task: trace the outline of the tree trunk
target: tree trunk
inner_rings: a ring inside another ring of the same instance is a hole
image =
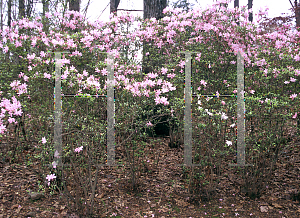
[[[234,3],[234,8],[239,7],[239,0],[235,0]],[[237,25],[239,25],[239,22],[237,22]]]
[[[155,18],[158,20],[162,18],[163,18],[163,9],[167,7],[167,0],[144,0],[144,19],[150,18],[149,19],[154,17]]]
[[[12,4],[12,0],[8,0],[8,23],[7,24],[10,29],[11,26],[11,12]]]
[[[239,0],[235,0],[234,3],[234,8],[237,7],[239,7]]]
[[[113,13],[117,11],[118,6],[120,2],[120,0],[110,0],[110,13]]]
[[[26,7],[26,17],[31,17],[32,7],[33,9],[33,0],[28,0],[28,3]],[[18,0],[20,1],[22,0]]]
[[[252,9],[253,5],[253,0],[248,0],[248,9]],[[249,13],[249,18],[247,19],[251,22],[253,22],[253,13],[251,13],[253,12]]]
[[[80,0],[69,0],[69,10],[71,11],[72,10],[80,12]]]
[[[1,4],[0,2],[1,6],[1,31],[3,31],[3,0],[1,0]]]
[[[25,18],[25,0],[19,0],[19,19]]]
[[[296,28],[299,28],[300,26],[300,7],[297,2],[297,0],[295,0],[295,12],[296,24]]]
[[[49,0],[42,0],[43,9],[42,13],[43,21],[42,19],[43,27],[43,31],[46,33],[50,32],[49,31],[49,22],[48,24],[46,17],[45,19],[45,15],[48,11],[49,13]]]

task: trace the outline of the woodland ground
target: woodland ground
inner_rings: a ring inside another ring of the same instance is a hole
[[[122,217],[126,218],[133,217],[191,217],[195,218],[206,217],[228,217],[293,218],[300,217],[300,198],[299,194],[300,188],[300,138],[294,138],[280,154],[273,177],[260,198],[253,200],[241,194],[239,184],[233,180],[235,172],[234,168],[227,167],[225,175],[220,177],[220,181],[212,200],[204,202],[196,196],[188,195],[186,182],[182,177],[182,168],[177,166],[183,154],[183,148],[171,148],[167,145],[170,139],[161,137],[160,141],[152,142],[152,138],[147,139],[149,144],[146,148],[149,161],[145,171],[141,173],[137,191],[131,191],[129,179],[124,177],[127,173],[122,173],[123,167],[117,168],[104,168],[100,170],[94,209],[96,215],[93,217]],[[3,155],[0,164],[0,217],[78,217],[75,213],[69,210],[58,192],[52,196],[46,186],[44,197],[37,200],[30,199],[27,190],[38,191],[38,180],[43,184],[45,180],[38,172],[40,162],[35,162],[29,165],[25,163],[27,158],[34,155],[34,141],[26,149],[22,149],[15,154],[14,164],[8,156]],[[159,156],[158,166],[153,161]],[[7,145],[1,144],[2,153]],[[75,184],[69,184],[70,191]],[[150,148],[153,152],[151,156]],[[224,163],[228,167],[228,162]]]

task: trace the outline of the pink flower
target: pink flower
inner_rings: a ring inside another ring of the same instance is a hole
[[[18,41],[16,41],[15,46],[17,47],[21,47],[22,45],[22,43]]]
[[[159,75],[156,73],[155,74],[152,72],[148,74],[148,77],[151,78],[155,78]]]
[[[293,93],[295,94],[293,94],[289,97],[292,98],[293,101],[295,97],[296,99],[297,95],[298,94]]]
[[[85,70],[84,69],[83,74],[84,76],[88,76],[88,72]]]
[[[42,138],[42,143],[45,144],[47,142],[45,137]]]
[[[221,119],[224,120],[228,119],[228,116],[224,113],[222,111]]]
[[[173,73],[172,74],[168,74],[167,77],[172,79],[173,78],[177,75]]]
[[[101,70],[101,72],[103,76],[108,75],[108,71],[106,69],[102,69],[104,70]]]
[[[20,81],[15,81],[17,80],[13,81],[10,85],[14,91],[20,84]]]
[[[295,78],[290,77],[290,81],[293,82],[297,81],[296,80]]]
[[[153,125],[150,121],[145,125],[149,126],[153,126]]]
[[[186,62],[181,60],[179,66],[182,68],[184,68],[185,64],[185,63]]]
[[[70,67],[70,71],[73,71],[78,72],[74,66],[73,65]]]
[[[297,111],[294,116],[291,118],[296,119],[297,115]]]
[[[164,97],[161,98],[161,103],[165,104],[163,105],[168,105],[170,103],[166,100],[168,99]]]
[[[167,73],[168,71],[168,69],[166,68],[162,68],[162,73],[163,75]]]
[[[20,78],[24,76],[24,73],[20,72],[19,77]]]
[[[227,104],[223,101],[221,101],[221,104],[223,105]]]
[[[203,80],[201,80],[200,83],[201,84],[206,87],[207,84],[208,83]]]
[[[294,60],[299,61],[300,60],[300,56],[299,55],[295,55],[297,56],[294,56]]]
[[[56,168],[57,164],[55,161],[52,163],[53,168]]]
[[[47,175],[46,179],[49,181],[48,183],[48,187],[50,185],[50,181],[56,178],[55,174],[50,174],[52,175]]]
[[[30,60],[33,60],[35,57],[35,53],[34,53],[31,55],[27,54],[27,58]]]
[[[15,118],[9,118],[8,121],[10,123],[15,122]]]
[[[46,73],[44,73],[44,78],[51,79],[51,75]]]
[[[77,148],[76,147],[75,152],[78,152],[78,154],[81,150],[82,152],[83,146]]]

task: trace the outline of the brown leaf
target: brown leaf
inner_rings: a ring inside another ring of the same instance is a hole
[[[272,203],[273,206],[277,208],[282,208],[282,206],[276,203]]]
[[[178,206],[182,206],[185,207],[189,205],[190,204],[182,200],[176,199],[175,198],[176,203]]]
[[[260,206],[260,211],[263,212],[268,212],[268,206]]]

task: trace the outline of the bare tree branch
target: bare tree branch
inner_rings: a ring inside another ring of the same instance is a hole
[[[290,3],[293,9],[294,9],[294,5],[292,4],[291,0],[289,0]]]
[[[90,0],[88,0],[88,2],[84,10],[84,18],[86,18],[87,11],[89,6],[90,6]]]
[[[105,8],[101,13],[97,19],[99,19],[103,13],[110,4],[109,2],[108,4]]]

